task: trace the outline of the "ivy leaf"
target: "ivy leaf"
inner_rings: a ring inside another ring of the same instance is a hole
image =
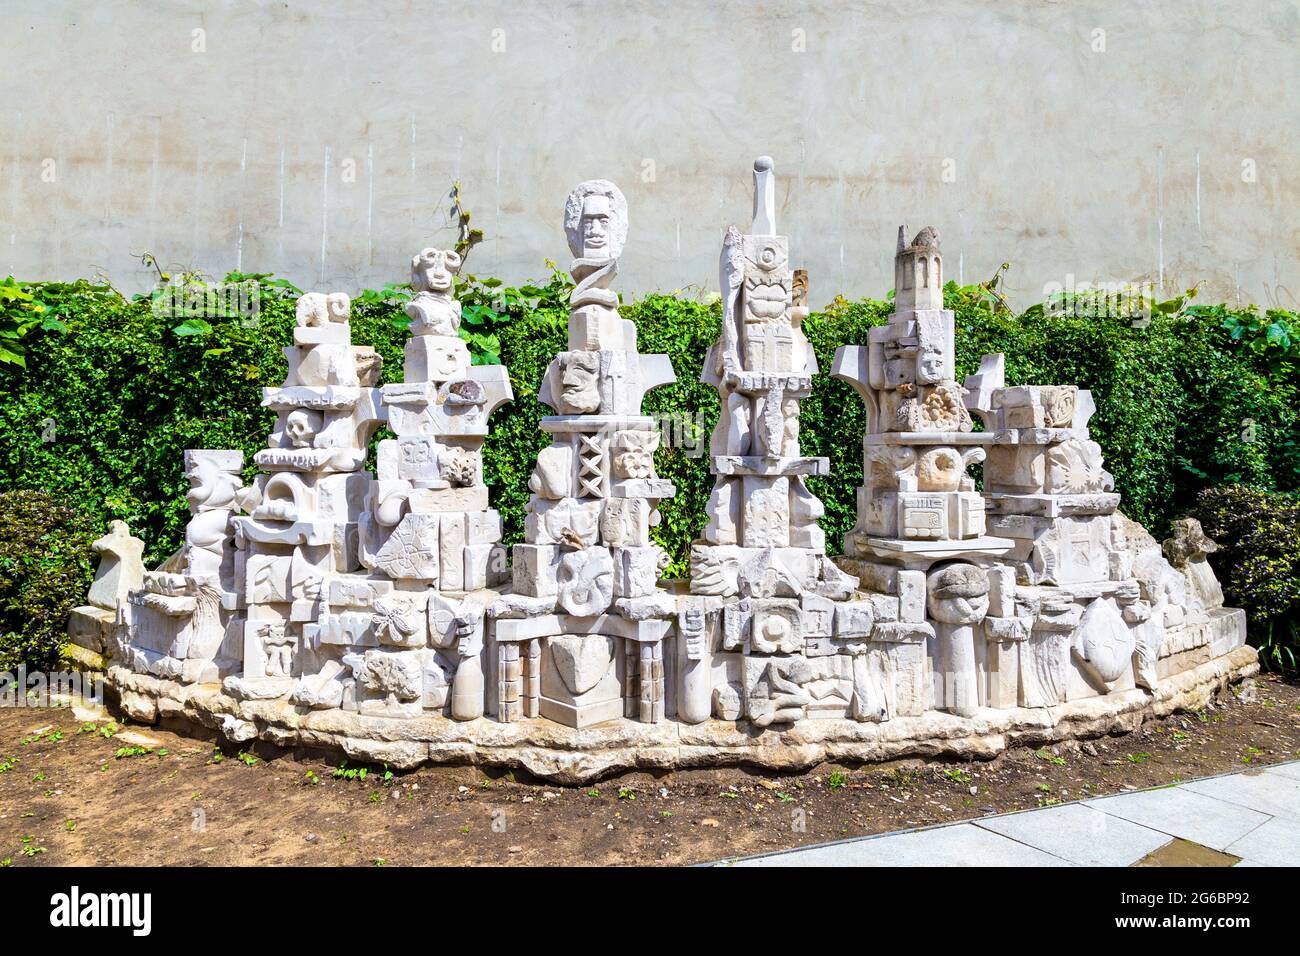
[[[212,327],[209,323],[202,319],[196,318],[189,318],[171,330],[178,336],[183,336],[204,335],[208,334],[212,331]]]

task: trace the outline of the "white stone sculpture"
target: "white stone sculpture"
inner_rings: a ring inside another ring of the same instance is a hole
[[[110,523],[110,532],[92,542],[91,547],[100,557],[95,576],[87,597],[88,604],[73,609],[70,615],[68,629],[72,652],[77,659],[98,670],[109,651],[117,618],[118,605],[133,591],[142,587],[145,573],[143,561],[144,541],[131,535],[125,521],[115,520]]]
[[[109,676],[124,712],[143,721],[178,715],[236,740],[336,748],[352,759],[403,768],[434,760],[514,765],[566,783],[618,770],[747,762],[790,771],[824,760],[873,760],[916,755],[992,756],[1014,739],[1041,741],[1134,728],[1147,715],[1200,706],[1225,682],[1255,672],[1242,611],[1228,608],[1206,557],[1216,549],[1194,520],[1179,521],[1164,548],[1125,515],[1088,424],[1096,404],[1076,385],[1008,385],[1002,355],[984,356],[977,373],[957,383],[953,313],[943,307],[943,263],[938,232],[898,233],[894,313],[863,342],[838,349],[830,373],[854,387],[867,410],[856,524],[839,558],[827,555],[820,502],[807,483],[828,473],[827,459],[802,455],[798,416],[819,368],[806,334],[808,274],[791,268],[789,240],[777,234],[774,164],[763,156],[755,162],[751,226],[724,232],[720,265],[722,327],[701,375],[719,391],[720,415],[709,446],[714,485],[686,582],[661,581],[668,557],[653,539],[659,504],[676,490],[654,470],[661,433],[640,407],[646,391],[675,380],[666,355],[641,355],[612,285],[628,235],[627,202],[614,184],[594,179],[573,189],[562,220],[573,258],[568,340],[539,383],[539,398],[554,411],[539,423],[551,439],[532,469],[524,534],[507,569],[500,516],[490,505],[481,456],[492,410],[513,396],[504,367],[473,365],[460,329],[456,252],[427,248],[413,258],[403,380],[381,386],[375,350],[352,344],[347,295],[310,293],[300,298],[285,386],[265,389],[263,403],[278,416],[253,485],[243,487],[241,452],[187,451],[190,515],[183,548],[156,571],[142,571],[141,545],[120,523],[100,542],[101,574],[69,628],[94,652],[107,615],[113,619]],[[374,476],[363,470],[370,436],[385,423]]]
[[[552,436],[552,444],[541,452],[532,476],[524,542],[513,548],[513,595],[490,608],[501,681],[494,711],[505,722],[538,715],[578,728],[621,714],[649,723],[664,720],[665,698],[661,643],[671,628],[676,608],[659,600],[658,576],[666,556],[649,536],[659,519],[658,502],[674,494],[674,486],[654,475],[653,454],[660,438],[656,421],[640,413],[645,392],[675,380],[666,356],[639,354],[635,325],[619,316],[617,295],[610,289],[628,233],[627,204],[620,190],[609,181],[595,180],[579,184],[565,201],[564,226],[573,260],[570,270],[577,284],[571,296],[567,349],[551,361],[538,397],[559,414],[543,418],[540,426]]]
[[[240,475],[244,458],[240,451],[190,450],[185,453],[186,475],[192,486],[186,496],[191,512],[183,548],[156,571],[144,572],[140,584],[118,600],[114,655],[134,671],[191,683],[207,683],[235,673],[239,665],[241,587],[238,579],[241,564],[236,554],[232,519],[243,484]]]

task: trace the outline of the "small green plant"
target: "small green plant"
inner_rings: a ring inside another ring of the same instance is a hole
[[[130,746],[119,748],[115,754],[115,759],[119,760],[149,755],[155,752],[152,748],[141,746]]]
[[[1052,754],[1045,746],[1035,752],[1035,758],[1058,766],[1067,765],[1067,759],[1063,757]]]
[[[248,767],[256,766],[260,762],[258,757],[241,750],[237,755],[237,759]]]
[[[962,768],[952,768],[944,771],[944,776],[951,781],[960,784],[970,784],[971,777]]]
[[[4,758],[0,758],[0,773],[5,773],[15,768],[19,762],[18,758],[12,757],[8,757]]]
[[[347,766],[347,761],[343,760],[340,764],[333,772],[332,776],[337,779],[341,779],[350,781],[357,780],[364,782],[367,778],[368,774],[368,769],[364,767],[352,768]]]
[[[47,776],[43,770],[40,770],[33,776],[32,781],[35,783],[44,782],[47,778]]]
[[[601,796],[600,790],[594,788],[587,791],[586,796],[593,798],[597,798]]]
[[[377,790],[372,790],[368,796],[369,802],[374,803],[379,803],[382,798],[382,793]]]
[[[73,819],[67,819],[65,822],[65,828],[67,832],[75,832],[77,827],[77,822]]]
[[[919,782],[916,773],[895,768],[886,774],[886,781],[891,785],[900,788],[906,788],[914,786]]]
[[[832,771],[828,778],[828,784],[831,790],[836,790],[842,788],[847,784],[847,777],[845,773],[841,771]]]
[[[1145,763],[1151,758],[1151,754],[1146,752],[1137,752],[1137,753],[1126,754],[1126,759],[1131,763],[1136,765]]]
[[[310,785],[320,785],[322,782],[316,773],[312,770],[308,770],[305,775],[305,782]]]
[[[620,800],[634,801],[636,798],[636,794],[631,788],[625,787],[620,787],[617,798]]]

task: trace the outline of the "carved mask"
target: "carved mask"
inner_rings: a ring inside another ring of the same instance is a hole
[[[458,272],[462,263],[462,257],[453,250],[442,251],[427,247],[412,259],[411,283],[417,292],[450,293],[454,283],[454,277]]]

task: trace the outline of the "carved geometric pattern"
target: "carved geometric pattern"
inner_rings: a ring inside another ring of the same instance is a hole
[[[580,435],[579,460],[579,490],[580,496],[598,497],[602,496],[604,471],[604,449],[599,436]]]

